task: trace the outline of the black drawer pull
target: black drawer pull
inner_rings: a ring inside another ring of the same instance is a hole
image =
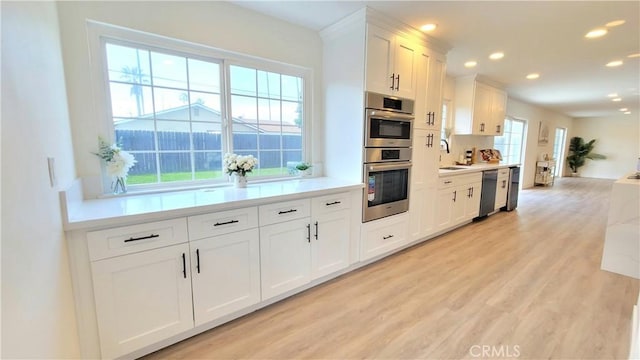
[[[160,236],[159,234],[152,234],[148,236],[140,237],[136,238],[132,237],[123,241],[126,242],[124,243],[129,242],[143,240],[149,239],[156,238]]]
[[[386,236],[383,236],[383,240],[384,240],[394,237],[394,235],[390,235]]]
[[[450,184],[453,182],[449,180],[444,182],[446,184]]]
[[[238,220],[230,220],[230,221],[219,223],[221,222],[218,222],[213,225],[214,227],[216,226],[220,226],[232,224],[237,223],[240,221]]]
[[[186,280],[187,277],[186,268],[186,254],[184,253],[182,253],[183,270],[183,276]]]
[[[284,211],[279,211],[278,214],[280,215],[290,213],[297,212],[297,209],[292,209]]]
[[[335,202],[327,203],[326,202],[326,206],[330,206],[339,204],[342,202],[340,201],[333,201]]]

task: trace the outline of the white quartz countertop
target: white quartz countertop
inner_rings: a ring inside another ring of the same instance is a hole
[[[463,174],[467,174],[471,173],[497,169],[507,168],[517,166],[520,164],[508,164],[502,163],[496,164],[482,163],[478,163],[469,166],[461,165],[452,165],[452,167],[463,168],[459,170],[450,170],[439,168],[439,176],[444,177]]]
[[[88,229],[147,221],[152,221],[258,205],[359,189],[363,188],[365,184],[326,177],[318,177],[259,183],[249,183],[247,188],[236,188],[229,186],[136,195],[130,194],[108,198],[72,201],[73,196],[63,197],[63,221],[65,230]]]

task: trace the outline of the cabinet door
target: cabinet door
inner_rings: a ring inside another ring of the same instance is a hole
[[[311,255],[310,251],[311,247],[310,240],[310,217],[296,220],[260,227],[260,249],[261,271],[262,299],[264,300],[283,293],[310,282]]]
[[[417,84],[414,109],[415,117],[413,125],[414,127],[414,138],[415,136],[415,131],[419,129],[432,129],[432,115],[428,109],[428,82],[430,59],[431,55],[426,48],[421,47],[421,50],[418,54],[416,61],[417,65],[416,84]]]
[[[495,209],[499,209],[506,206],[508,192],[509,182],[509,177],[508,172],[506,176],[499,174],[497,182],[496,196],[495,205]]]
[[[464,187],[464,192],[463,196],[464,200],[464,221],[469,220],[474,218],[478,216],[480,207],[482,186],[482,182],[475,182],[468,185]]]
[[[435,199],[437,195],[435,189],[438,178],[438,172],[439,134],[434,131],[429,131],[418,129],[414,131],[414,137],[412,151],[412,159],[414,159],[411,174],[410,210],[409,208],[410,221],[409,236],[411,242],[427,236],[435,231]]]
[[[260,298],[260,271],[259,232],[257,228],[199,240],[191,243],[193,298],[195,325],[199,325],[211,321],[259,302]]]
[[[314,217],[312,225],[311,257],[311,263],[312,279],[316,279],[345,268],[349,266],[349,255],[351,226],[350,209],[345,209],[337,211],[329,212]]]
[[[394,56],[394,72],[396,76],[395,94],[404,98],[415,99],[416,93],[416,87],[419,53],[417,46],[407,39],[397,36],[396,38]]]
[[[492,102],[492,127],[493,135],[497,136],[501,136],[504,131],[504,124],[506,112],[506,108],[507,96],[505,92],[496,88],[493,93]]]
[[[432,114],[431,128],[438,130],[441,128],[442,112],[442,103],[444,82],[446,74],[446,61],[443,55],[431,51],[429,59],[429,65],[427,93],[427,112],[431,112]]]
[[[390,78],[394,75],[394,58],[395,36],[391,33],[371,25],[368,25],[366,49],[366,90],[394,96],[395,92],[392,88],[392,84],[395,84],[395,79]]]
[[[467,215],[466,213],[468,198],[467,194],[471,192],[469,186],[463,185],[464,186],[459,186],[453,189],[452,196],[453,205],[452,214],[452,220],[450,225],[453,226],[461,223],[467,220]]]
[[[493,96],[491,88],[476,82],[473,107],[473,134],[478,135],[493,135],[491,127],[492,121],[491,111]]]
[[[129,353],[187,330],[194,326],[193,321],[189,251],[188,244],[181,244],[92,262],[93,282],[102,358],[114,358]]]
[[[454,207],[455,203],[457,200],[456,195],[457,197],[456,188],[445,188],[443,189],[439,189],[437,193],[436,229],[438,231],[443,230],[453,225]]]

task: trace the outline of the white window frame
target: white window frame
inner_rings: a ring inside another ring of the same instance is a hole
[[[99,22],[88,20],[87,24],[91,59],[90,67],[95,104],[95,124],[100,133],[109,143],[114,141],[115,128],[112,120],[109,83],[105,45],[107,41],[123,45],[148,47],[166,53],[220,63],[221,73],[221,107],[223,135],[222,142],[222,152],[232,152],[232,134],[229,120],[231,105],[229,71],[230,65],[234,65],[303,78],[303,94],[302,161],[312,162],[311,136],[313,107],[313,73],[311,69],[248,55],[241,54],[212,47]],[[181,182],[168,182],[130,186],[129,190],[171,190],[188,187],[201,187],[215,185],[227,185],[233,180],[223,175],[222,179],[214,180],[196,180]],[[262,176],[254,178],[258,182],[279,179],[286,176]],[[103,193],[109,193],[110,180],[103,172]]]
[[[523,124],[523,128],[522,139],[520,149],[520,159],[518,159],[518,162],[522,165],[524,161],[526,141],[527,137],[528,123],[526,120],[513,117],[509,116],[505,117],[505,121],[515,121],[520,122]],[[508,156],[511,154],[502,154],[503,158]],[[510,141],[508,145],[512,145]],[[509,132],[510,134],[513,132]]]

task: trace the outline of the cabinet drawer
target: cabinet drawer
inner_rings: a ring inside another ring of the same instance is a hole
[[[187,242],[187,226],[185,217],[177,219],[155,222],[88,232],[87,237],[89,253],[91,261],[113,257],[166,246],[176,244]]]
[[[438,187],[439,189],[451,187],[456,186],[457,181],[455,176],[447,176],[449,177],[440,178],[439,180]]]
[[[316,216],[341,210],[348,209],[351,207],[350,201],[351,197],[349,193],[337,193],[339,194],[334,194],[318,197],[312,199],[312,208],[314,216]]]
[[[363,225],[361,243],[361,259],[364,260],[370,259],[396,249],[408,243],[407,231],[408,227],[408,219],[403,213],[403,215],[386,218]]]
[[[258,211],[256,207],[225,211],[188,217],[188,222],[189,240],[195,240],[244,230],[257,227],[258,225]]]
[[[498,175],[499,177],[503,176],[507,176],[508,178],[510,169],[506,168],[502,169],[499,169],[498,171]]]
[[[259,216],[260,226],[278,223],[291,220],[298,219],[310,216],[310,199],[302,199],[299,200],[283,202],[260,206],[259,209]]]

